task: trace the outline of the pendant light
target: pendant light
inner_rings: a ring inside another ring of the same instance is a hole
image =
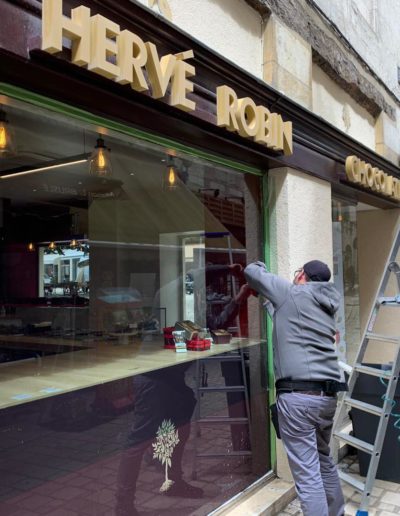
[[[12,156],[15,152],[15,146],[14,135],[12,129],[10,128],[9,121],[7,120],[5,112],[0,108],[0,157],[5,157]]]
[[[90,158],[90,174],[94,176],[101,177],[108,177],[112,176],[112,166],[110,156],[110,149],[105,146],[104,140],[99,134],[96,144],[95,148]]]
[[[30,242],[27,247],[28,251],[31,252],[35,252],[36,249],[34,243],[32,242]]]
[[[48,246],[48,249],[52,251],[55,251],[56,247],[56,245],[54,241],[51,241]]]
[[[164,186],[166,190],[173,190],[177,188],[178,184],[178,172],[174,161],[174,157],[170,155],[169,154],[167,161],[167,165],[164,178]]]

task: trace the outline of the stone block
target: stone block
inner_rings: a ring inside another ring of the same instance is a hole
[[[264,44],[263,51],[263,56],[264,80],[273,87],[310,110],[312,103],[312,54],[311,47],[303,38],[280,22],[273,14],[269,19],[264,31],[263,40]]]
[[[400,146],[398,136],[398,131],[395,122],[389,118],[387,114],[382,111],[376,120],[375,127],[375,132],[376,152],[397,165],[399,164]]]
[[[295,76],[275,61],[270,61],[264,64],[264,80],[274,88],[281,92],[285,95],[308,109],[311,109],[311,91],[310,87],[301,81]]]

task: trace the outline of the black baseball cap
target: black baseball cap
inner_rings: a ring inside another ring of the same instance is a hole
[[[303,269],[308,278],[312,281],[316,281],[325,282],[329,281],[331,277],[331,272],[329,268],[325,263],[318,260],[312,260],[303,265]]]

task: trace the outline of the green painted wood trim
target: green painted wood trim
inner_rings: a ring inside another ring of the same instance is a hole
[[[267,372],[268,400],[269,406],[275,402],[275,384],[273,362],[272,331],[272,320],[267,314],[265,318],[267,341]],[[262,183],[262,192],[263,206],[262,219],[264,223],[263,226],[264,250],[263,251],[264,257],[263,257],[268,269],[270,268],[270,256],[269,233],[269,216],[268,193],[268,176],[264,175]],[[270,422],[270,450],[271,468],[276,471],[277,464],[276,441],[276,433],[271,421]]]
[[[102,117],[81,109],[18,87],[7,83],[0,82],[0,93],[21,101],[29,103],[38,107],[44,108],[84,122],[99,126],[168,148],[172,148],[191,156],[199,158],[243,172],[261,176],[264,174],[260,169],[241,163],[188,146],[170,139],[152,134],[109,119]]]

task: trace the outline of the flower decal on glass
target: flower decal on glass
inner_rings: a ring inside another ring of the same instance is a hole
[[[156,442],[152,443],[153,450],[153,458],[157,458],[163,466],[165,463],[165,480],[160,489],[160,492],[166,492],[173,484],[175,481],[168,479],[168,467],[171,467],[171,458],[174,450],[179,441],[178,430],[175,430],[175,426],[171,420],[163,420],[162,425],[158,428]]]

